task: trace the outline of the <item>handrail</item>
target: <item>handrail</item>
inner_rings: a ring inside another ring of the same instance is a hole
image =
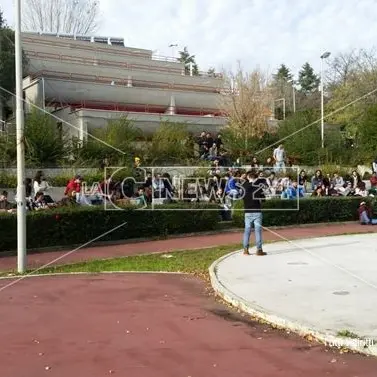
[[[144,113],[164,115],[167,106],[163,106],[135,103],[129,104],[101,101],[92,100],[88,101],[84,100],[80,102],[67,102],[66,105],[76,110],[93,110],[118,111]],[[202,108],[181,107],[177,107],[177,113],[173,115],[192,116],[204,116],[213,115],[213,117],[222,117],[222,111],[218,109]],[[60,101],[47,102],[49,106],[53,106],[54,104],[61,105]]]
[[[117,49],[113,51],[110,50],[115,46],[108,46],[108,48],[101,48],[99,45],[92,42],[74,41],[83,43],[79,46],[71,43],[72,41],[65,43],[61,41],[66,41],[68,40],[60,39],[56,37],[59,43],[61,48],[63,46],[69,48],[84,50],[95,52],[102,52],[107,54],[119,56],[120,55],[136,57],[153,61],[163,61],[176,63],[180,63],[177,58],[150,54],[143,53],[131,52],[128,50]],[[46,41],[40,40],[36,41],[35,38],[28,37],[22,36],[22,41],[32,43],[39,45],[45,45],[55,47],[60,47],[57,44],[51,41]],[[208,74],[208,72],[199,71],[199,76],[210,77],[216,77],[222,78],[222,74],[218,73]],[[88,44],[92,43],[93,45]]]
[[[44,77],[47,78],[55,78],[63,80],[81,81],[95,83],[106,83],[110,85],[113,81],[115,85],[119,87],[119,84],[127,87],[128,83],[128,78],[124,78],[120,79],[115,77],[101,76],[86,74],[72,73],[46,70],[42,70],[31,74],[30,76],[32,79]],[[206,94],[222,93],[225,89],[213,87],[207,87],[184,84],[173,84],[161,82],[142,80],[135,80],[131,78],[132,87],[139,88],[162,89],[170,89],[182,91],[198,92]]]
[[[183,68],[160,67],[152,65],[136,64],[128,64],[127,62],[123,63],[109,60],[98,59],[96,58],[90,59],[79,57],[67,55],[49,53],[45,52],[39,52],[31,50],[26,50],[26,55],[33,57],[42,58],[46,60],[50,59],[55,60],[74,62],[78,64],[89,65],[88,61],[93,64],[112,67],[125,67],[128,69],[136,69],[152,71],[170,72],[182,76],[182,71],[185,69]],[[210,74],[201,72],[199,75],[193,77],[204,77],[221,79],[223,78],[221,74]],[[183,76],[188,77],[192,77],[184,74]]]
[[[97,58],[90,59],[72,56],[59,54],[47,53],[38,52],[30,50],[25,51],[27,57],[34,57],[41,58],[47,60],[58,60],[62,61],[73,62],[77,64],[88,65],[92,65],[94,64],[112,67],[132,69],[146,70],[151,71],[160,71],[165,73],[169,72],[172,73],[176,73],[177,75],[181,75],[182,70],[168,67],[157,67],[152,65],[134,64],[123,63],[119,62],[100,59],[95,59]]]

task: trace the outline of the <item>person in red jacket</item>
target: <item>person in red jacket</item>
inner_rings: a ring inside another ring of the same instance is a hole
[[[76,175],[73,179],[69,181],[67,185],[65,190],[64,195],[67,196],[73,192],[80,193],[81,191],[81,186],[82,178],[80,175]]]

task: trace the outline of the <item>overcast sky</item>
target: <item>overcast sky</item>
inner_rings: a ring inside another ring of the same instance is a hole
[[[357,48],[372,48],[377,42],[377,0],[138,0],[101,0],[102,21],[97,34],[124,38],[128,46],[157,50],[160,55],[171,55],[172,51],[167,45],[177,43],[179,47],[188,46],[189,52],[195,54],[201,70],[206,70],[211,66],[228,69],[234,67],[239,59],[245,69],[252,69],[258,66],[264,70],[274,71],[283,62],[296,72],[304,62],[309,61],[317,71],[320,65],[319,57],[323,51],[331,51],[333,55],[339,52],[344,52]],[[13,0],[1,0],[1,6],[9,23],[13,25]]]

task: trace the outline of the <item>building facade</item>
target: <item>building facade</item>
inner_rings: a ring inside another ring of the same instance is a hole
[[[226,119],[220,111],[223,92],[223,80],[221,75],[203,73],[195,76],[190,75],[184,65],[173,58],[154,57],[152,51],[125,47],[123,39],[79,36],[39,34],[35,33],[22,33],[22,46],[29,62],[29,76],[24,79],[24,94],[27,101],[51,113],[60,120],[66,132],[73,137],[85,140],[90,132],[96,128],[103,127],[111,120],[126,116],[146,134],[152,134],[162,121],[186,124],[190,132],[197,133],[203,130],[216,133],[225,125]],[[26,105],[28,112],[34,105]]]

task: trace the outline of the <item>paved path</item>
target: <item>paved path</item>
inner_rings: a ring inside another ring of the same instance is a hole
[[[65,255],[65,257],[53,264],[65,264],[90,260],[125,256],[158,252],[169,252],[179,250],[185,250],[203,248],[231,244],[241,244],[242,234],[237,232],[225,232],[217,234],[174,238],[163,240],[129,243],[125,244],[84,248],[73,252],[68,255],[69,250],[64,251],[46,252],[28,255],[28,268],[37,268]],[[270,231],[264,230],[264,239],[267,241],[278,241],[282,239],[276,234],[288,239],[295,239],[325,236],[350,233],[366,233],[375,232],[377,228],[366,226],[362,226],[356,223],[345,223],[343,224],[309,225],[300,227],[291,227]],[[16,268],[17,262],[16,257],[0,257],[0,271],[8,271]]]
[[[131,274],[105,275],[64,276],[28,278],[0,292],[0,361],[2,377],[39,377],[43,376],[60,377],[74,376],[87,377],[117,376],[144,377],[253,377],[376,377],[377,359],[348,354],[340,355],[294,336],[280,333],[252,322],[228,310],[206,294],[202,283],[189,275]],[[7,283],[1,280],[0,285]]]
[[[224,258],[217,264],[215,274],[221,285],[219,289],[226,291],[230,299],[238,305],[240,302],[249,313],[259,313],[263,318],[271,319],[275,323],[302,332],[314,332],[324,337],[331,335],[335,337],[346,330],[357,335],[358,339],[344,339],[345,343],[357,347],[368,346],[370,353],[377,355],[377,331],[376,324],[377,302],[377,275],[376,271],[377,259],[377,235],[373,234],[351,235],[299,240],[292,242],[279,242],[265,246],[267,257],[245,256],[241,253],[235,253]],[[332,341],[341,342],[340,338]]]

